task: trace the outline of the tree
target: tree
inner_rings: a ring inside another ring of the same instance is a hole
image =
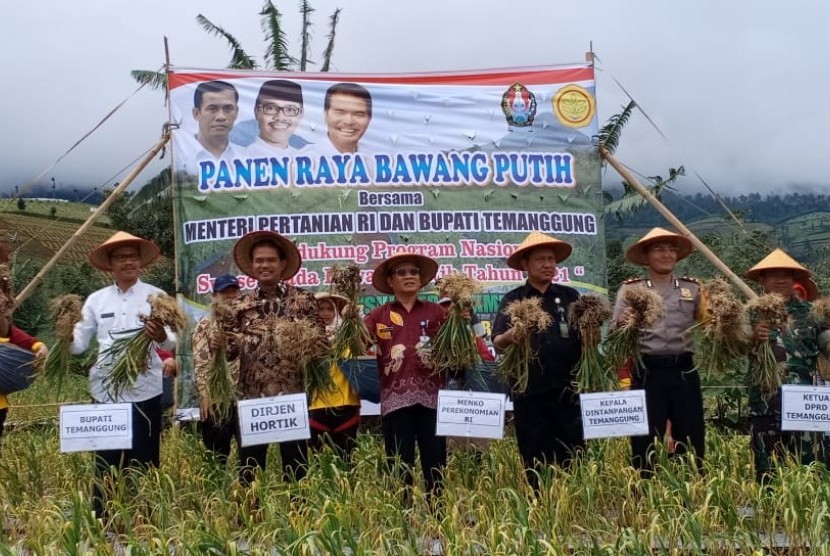
[[[288,51],[288,43],[281,22],[282,15],[271,0],[267,0],[259,13],[266,46],[261,67],[255,57],[249,54],[229,31],[211,21],[202,14],[197,14],[196,21],[207,33],[224,38],[231,49],[231,58],[227,67],[233,69],[266,69],[280,71],[307,71],[309,65],[314,63],[310,58],[311,29],[312,25],[310,17],[314,10],[307,0],[301,0],[299,10],[302,17],[302,25],[300,38],[301,44],[298,58],[291,56]],[[325,72],[330,71],[337,26],[341,10],[337,7],[329,19],[329,32],[320,70]],[[165,73],[143,70],[133,70],[130,75],[140,83],[155,89],[167,89],[167,77]]]

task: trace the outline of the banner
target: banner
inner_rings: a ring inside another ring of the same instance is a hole
[[[354,262],[363,267],[364,310],[368,311],[388,300],[371,287],[372,268],[391,255],[408,252],[424,254],[439,261],[438,276],[459,271],[485,283],[474,309],[486,318],[495,312],[502,294],[525,280],[523,274],[506,266],[506,259],[529,232],[539,230],[574,244],[573,255],[561,265],[556,280],[584,291],[605,292],[605,249],[601,211],[600,159],[595,143],[597,124],[593,68],[589,64],[525,69],[402,75],[366,75],[177,70],[169,75],[172,120],[176,125],[173,141],[177,212],[176,236],[178,279],[185,303],[196,317],[207,302],[213,279],[228,272],[238,274],[231,255],[234,241],[253,230],[273,230],[294,239],[304,262],[293,283],[314,290],[326,289],[332,265]],[[255,280],[239,277],[243,290],[255,287]]]

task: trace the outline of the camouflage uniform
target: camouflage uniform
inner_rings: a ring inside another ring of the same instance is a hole
[[[782,460],[790,454],[804,464],[814,462],[817,434],[808,432],[781,430],[781,395],[780,390],[771,397],[766,398],[750,378],[749,393],[751,443],[757,480],[764,483],[773,468],[773,456]],[[787,305],[789,320],[788,326],[782,329],[772,329],[770,336],[776,360],[782,372],[782,383],[788,384],[813,385],[819,352],[818,339],[820,328],[811,313],[811,304],[792,296]],[[757,364],[750,357],[750,369],[757,368]]]

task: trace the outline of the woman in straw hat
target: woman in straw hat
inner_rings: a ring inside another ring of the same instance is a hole
[[[317,316],[317,305],[313,295],[287,283],[300,270],[302,260],[298,250],[289,238],[270,231],[256,231],[245,235],[236,242],[233,252],[236,265],[240,270],[259,281],[256,288],[241,295],[233,304],[230,318],[225,330],[211,339],[211,349],[216,351],[226,342],[228,360],[239,359],[239,388],[242,399],[248,399],[306,392],[302,374],[294,362],[286,361],[274,344],[273,331],[278,324],[287,320],[309,319],[323,327]],[[307,440],[285,441],[279,444],[283,475],[286,480],[299,480],[304,476],[307,459]],[[264,444],[239,448],[241,484],[248,485],[254,480],[256,468],[265,469],[268,445]]]
[[[418,299],[418,292],[437,275],[437,263],[428,257],[414,254],[403,254],[393,256],[383,261],[375,268],[372,280],[376,291],[395,296],[392,300],[370,312],[364,320],[377,345],[377,357],[380,380],[381,411],[385,450],[390,462],[399,457],[405,467],[403,471],[406,485],[405,502],[410,504],[416,441],[419,448],[421,463],[430,502],[436,502],[441,490],[443,469],[446,464],[446,440],[435,434],[437,415],[437,393],[445,382],[445,376],[430,367],[427,353],[421,348],[433,338],[445,317],[445,310],[438,304]]]
[[[631,437],[632,463],[645,476],[650,476],[656,439],[663,439],[666,432],[667,420],[671,420],[672,436],[678,441],[674,450],[679,454],[693,448],[701,470],[705,447],[705,429],[700,378],[694,362],[693,341],[687,330],[703,317],[706,304],[697,280],[674,275],[675,264],[692,253],[692,244],[686,237],[658,227],[653,229],[627,249],[626,258],[629,262],[646,267],[646,277],[626,281],[618,292],[612,322],[621,325],[633,317],[633,310],[625,300],[625,289],[640,286],[654,290],[662,299],[665,310],[652,326],[640,332],[639,341],[640,362],[636,366],[632,380],[632,388],[645,390],[649,427],[649,435]]]
[[[343,456],[349,459],[355,447],[360,420],[360,398],[352,387],[343,371],[335,361],[329,366],[334,390],[321,392],[309,402],[309,423],[311,430],[311,445],[313,449],[320,450],[328,444],[339,451]],[[315,296],[318,308],[318,315],[326,327],[326,334],[333,344],[334,337],[342,322],[341,313],[349,302],[345,297],[327,292],[317,292]]]
[[[8,314],[0,314],[0,344],[10,344],[34,353],[38,359],[45,359],[48,354],[48,350],[44,343],[35,338],[13,325],[11,312],[15,304],[14,299],[1,299],[0,304],[9,310]],[[2,436],[9,406],[8,396],[9,392],[0,391],[0,438]],[[0,264],[8,266],[9,260],[8,252],[4,245],[0,244]],[[0,292],[0,296],[6,297],[4,293]],[[9,274],[8,279],[11,285],[11,278]]]
[[[769,322],[758,322],[753,329],[752,341],[757,344],[771,341],[776,360],[786,367],[783,383],[811,385],[818,383],[817,366],[819,352],[827,348],[828,340],[827,323],[817,323],[811,312],[811,304],[793,294],[795,282],[804,283],[810,279],[812,273],[780,249],[775,250],[745,273],[747,278],[759,282],[765,293],[775,293],[787,299],[788,326],[779,327]],[[765,396],[757,386],[751,385],[749,391],[751,438],[751,444],[757,481],[763,483],[771,478],[773,454],[783,461],[789,454],[806,464],[814,460],[814,434],[803,432],[786,432],[781,430],[781,399],[780,390],[770,397]],[[750,373],[754,367],[750,358]]]
[[[72,354],[81,354],[88,348],[92,339],[97,338],[99,355],[89,374],[90,392],[97,403],[130,402],[133,408],[132,423],[133,446],[131,450],[102,450],[95,453],[97,481],[93,485],[93,506],[97,517],[104,514],[104,494],[101,487],[102,479],[108,475],[111,467],[159,465],[163,380],[162,362],[155,349],[150,349],[146,371],[139,374],[134,383],[113,398],[105,384],[112,366],[111,356],[107,352],[118,334],[142,326],[139,315],[150,313],[149,296],[165,292],[140,280],[141,272],[159,256],[159,249],[153,242],[119,231],[89,253],[89,261],[95,268],[113,273],[114,283],[93,293],[86,299],[82,311],[82,320],[75,325],[71,350]],[[149,320],[143,324],[144,331],[155,343],[155,348],[172,351],[176,344],[175,332]]]
[[[514,415],[518,447],[525,467],[527,479],[535,491],[539,491],[538,472],[544,464],[569,465],[575,453],[584,447],[579,401],[570,386],[574,379],[573,371],[581,355],[581,344],[578,331],[569,327],[567,316],[569,305],[578,299],[579,295],[575,289],[553,282],[557,275],[557,264],[567,259],[573,249],[569,243],[539,232],[531,232],[507,260],[508,267],[527,272],[527,283],[510,291],[503,297],[493,325],[493,341],[497,349],[503,350],[514,341],[511,322],[503,310],[512,302],[535,297],[542,299],[542,308],[551,316],[553,323],[547,329],[532,336],[531,345],[536,357],[530,362],[528,384],[525,392],[514,392]]]

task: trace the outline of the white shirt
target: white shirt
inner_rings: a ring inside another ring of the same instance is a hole
[[[251,144],[246,147],[247,157],[250,158],[266,158],[273,157],[280,158],[284,156],[292,157],[301,151],[296,148],[289,145],[287,148],[281,148],[277,147],[265,141],[259,136]]]
[[[166,326],[167,339],[161,343],[152,342],[149,357],[147,371],[139,375],[134,386],[125,388],[116,399],[112,399],[104,384],[105,377],[109,374],[112,364],[111,357],[105,353],[112,345],[119,332],[129,331],[144,326],[137,316],[140,314],[149,315],[151,309],[147,298],[154,293],[165,293],[158,288],[139,280],[130,288],[123,292],[114,284],[96,291],[87,298],[82,309],[82,320],[75,325],[71,350],[72,354],[80,354],[86,351],[92,338],[96,336],[99,346],[98,359],[90,370],[90,393],[97,402],[137,402],[146,400],[162,394],[162,362],[156,351],[157,346],[169,351],[176,347],[176,335]]]
[[[229,142],[222,154],[218,157],[209,151],[199,142],[197,136],[186,136],[180,141],[174,143],[175,152],[174,156],[176,169],[178,171],[184,171],[191,175],[199,175],[199,163],[206,160],[217,162],[223,160],[232,166],[234,159],[244,159],[244,148]]]

